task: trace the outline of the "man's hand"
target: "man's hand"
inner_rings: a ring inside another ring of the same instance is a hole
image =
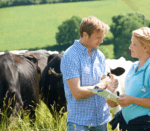
[[[116,89],[118,86],[118,80],[114,78],[115,77],[111,74],[109,74],[110,78],[110,80],[107,84],[107,89],[108,89],[113,93]]]
[[[111,74],[109,74],[110,78],[107,76],[106,75],[102,76],[102,77],[99,83],[93,86],[97,86],[101,89],[106,89],[107,88],[108,89],[113,93],[118,86],[118,80],[114,78],[115,77]]]
[[[110,100],[106,100],[106,101],[111,108],[116,107],[119,105],[115,102]]]
[[[103,75],[101,79],[102,80],[108,77],[105,75]]]
[[[103,76],[99,83],[93,86],[97,86],[101,89],[106,89],[109,81],[111,80],[106,76]]]

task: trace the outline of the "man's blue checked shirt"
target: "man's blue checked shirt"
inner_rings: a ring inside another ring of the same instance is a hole
[[[80,44],[78,40],[75,40],[74,44],[66,50],[63,56],[61,63],[61,71],[63,75],[63,80],[64,84],[65,94],[67,101],[67,110],[69,113],[67,118],[67,122],[73,122],[81,125],[90,126],[90,125],[95,126],[101,125],[107,123],[111,118],[108,106],[104,98],[100,96],[96,95],[93,96],[85,99],[82,99],[76,100],[72,95],[66,80],[69,79],[77,77],[81,78],[80,79],[80,86],[92,86],[100,82],[102,76],[107,74],[106,73],[105,62],[105,58],[103,54],[100,50],[96,49],[93,49],[92,58],[92,62],[89,53],[88,55],[88,50],[84,45]]]

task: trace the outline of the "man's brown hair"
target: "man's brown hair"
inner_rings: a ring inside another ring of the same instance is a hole
[[[81,23],[80,26],[79,32],[81,37],[83,37],[83,32],[86,32],[89,36],[89,38],[94,31],[100,32],[104,32],[105,35],[109,29],[110,29],[108,25],[104,23],[97,18],[93,16],[90,16],[86,18],[83,18]]]

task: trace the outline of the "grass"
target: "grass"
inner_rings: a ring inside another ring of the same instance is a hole
[[[37,131],[66,131],[68,130],[68,126],[67,128],[66,124],[67,117],[67,113],[68,112],[64,113],[63,117],[60,117],[60,114],[56,120],[54,120],[49,110],[45,104],[41,101],[41,104],[37,106],[36,111],[36,121],[34,125],[34,126],[31,127],[30,124],[29,116],[27,114],[22,120],[20,117],[21,112],[19,112],[17,117],[11,117],[8,119],[5,117],[0,125],[0,130],[5,131]],[[111,127],[108,123],[108,131],[112,131],[111,128]],[[27,113],[23,111],[22,111],[25,115]],[[117,131],[116,129],[113,131]]]
[[[0,51],[4,51],[24,49],[39,48],[45,48],[49,46],[56,45],[55,35],[58,30],[58,26],[64,21],[71,18],[74,15],[81,17],[86,17],[90,15],[96,16],[98,18],[109,25],[111,24],[111,20],[112,16],[117,15],[121,13],[128,13],[133,11],[130,7],[120,0],[109,0],[105,1],[91,1],[85,2],[63,3],[51,4],[39,5],[21,6],[15,7],[1,8],[0,11]],[[112,38],[112,33],[108,32],[107,36]]]
[[[25,114],[28,114],[24,111],[23,110],[18,113],[17,112],[17,117],[10,117],[10,119],[6,119],[5,116],[0,126],[0,130],[10,131],[8,130],[15,131],[40,131],[67,131],[66,120],[67,116],[67,112],[65,113],[63,117],[58,116],[57,120],[54,120],[49,110],[46,105],[42,102],[41,103],[36,109],[36,121],[34,125],[35,126],[30,126],[30,124],[29,115],[27,115],[22,119],[20,118],[21,112]],[[5,124],[8,123],[10,124]]]
[[[149,7],[150,1],[148,0],[121,0],[125,2],[124,3],[128,5],[129,7],[135,11],[138,11],[144,13],[145,16],[149,19],[150,19],[150,14]]]

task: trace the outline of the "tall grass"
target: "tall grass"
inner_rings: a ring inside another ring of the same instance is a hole
[[[36,120],[33,127],[30,123],[29,115],[27,115],[27,112],[21,109],[19,112],[15,112],[15,116],[12,116],[9,118],[6,117],[6,112],[2,113],[3,114],[3,118],[0,125],[0,130],[5,131],[67,131],[68,129],[67,125],[66,127],[67,115],[69,113],[63,113],[63,117],[60,111],[60,113],[56,119],[53,118],[49,110],[45,104],[41,101],[40,104],[37,105],[36,112]],[[108,122],[108,131],[112,131],[110,126]],[[24,115],[23,119],[21,119],[21,115],[23,114]],[[55,109],[54,112],[56,113]],[[117,131],[116,129],[115,131]]]
[[[66,120],[67,116],[67,112],[63,114],[63,117],[60,116],[62,115],[58,115],[58,116],[55,120],[52,116],[49,110],[46,105],[42,102],[41,102],[40,106],[38,103],[36,110],[36,120],[33,127],[30,123],[29,115],[27,115],[27,112],[23,110],[18,111],[20,112],[15,112],[16,116],[12,116],[9,118],[6,117],[6,112],[2,113],[3,114],[3,118],[1,123],[0,126],[0,130],[13,131],[67,131]],[[24,115],[23,120],[21,117],[22,113]],[[56,111],[55,112],[56,114]]]

